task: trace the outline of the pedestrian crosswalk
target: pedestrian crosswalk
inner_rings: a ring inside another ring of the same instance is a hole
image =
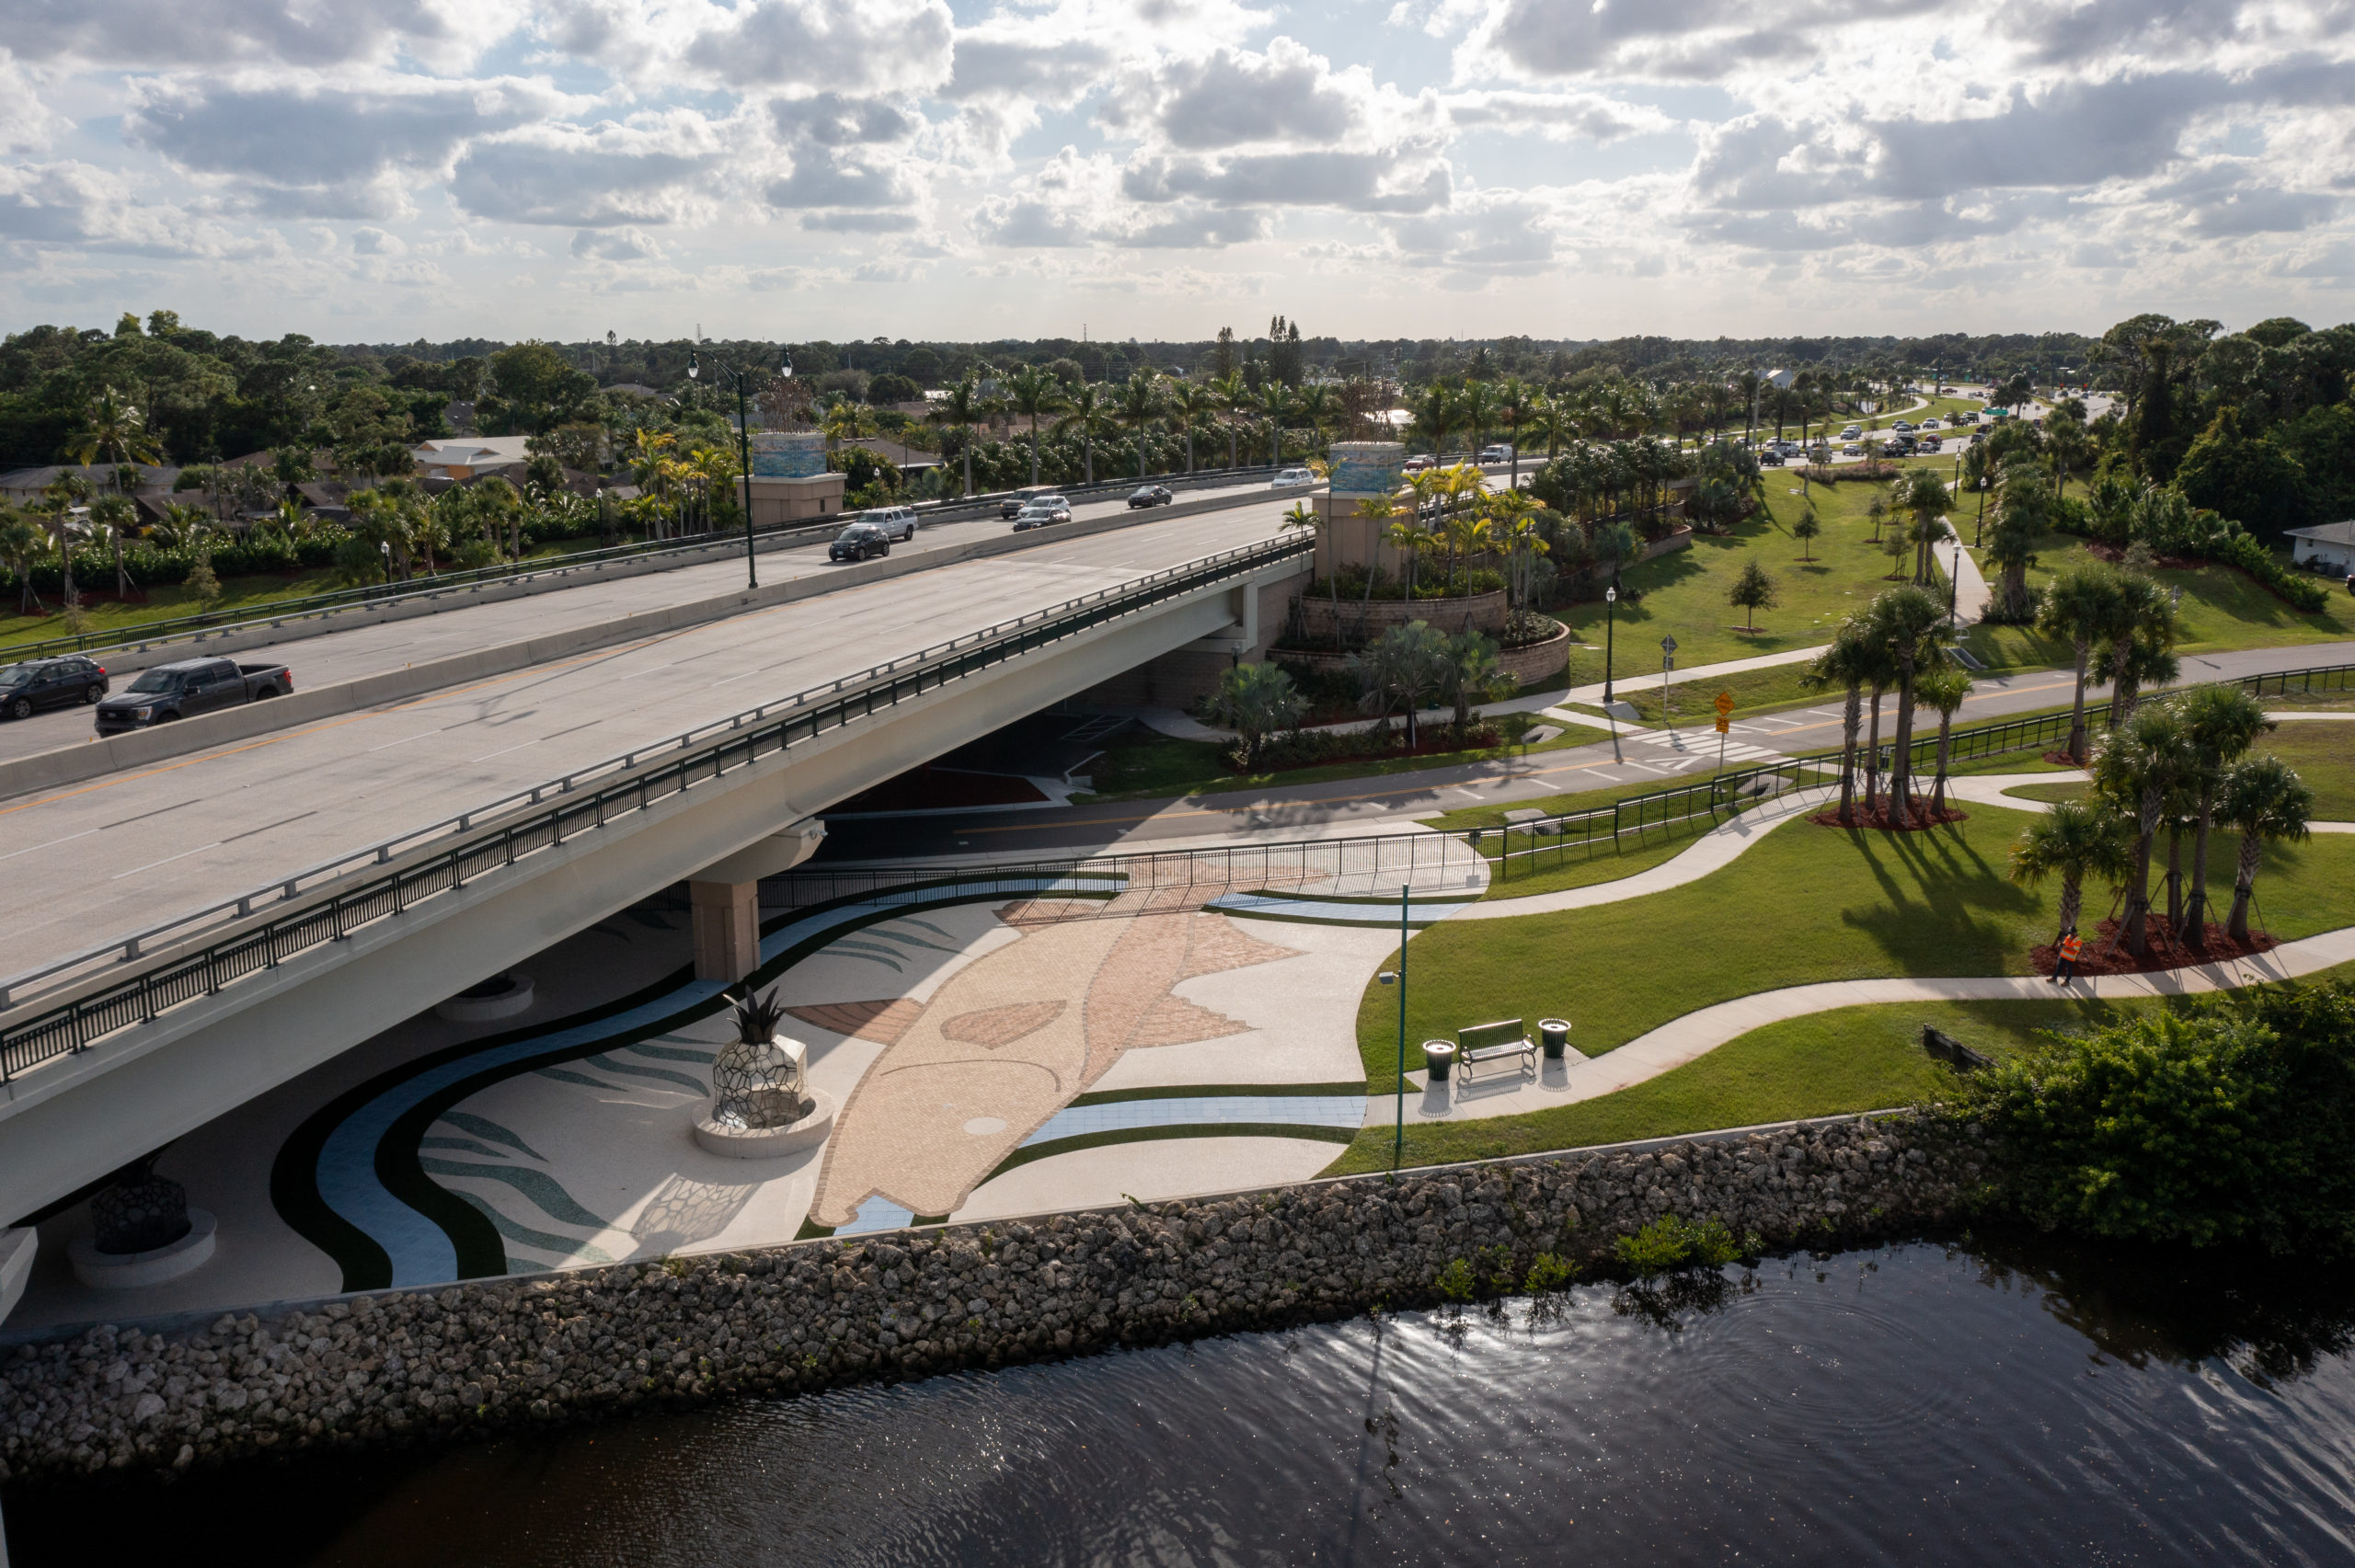
[[[1715,771],[1720,764],[1729,767],[1780,760],[1784,753],[1729,736],[1721,738],[1711,727],[1683,730],[1661,729],[1627,737],[1626,762],[1631,766],[1664,775],[1683,773],[1696,770]]]

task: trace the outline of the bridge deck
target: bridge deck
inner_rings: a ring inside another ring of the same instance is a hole
[[[1279,502],[1074,539],[1045,539],[1038,549],[921,572],[497,677],[468,687],[313,723],[0,806],[0,874],[20,895],[0,909],[0,967],[15,974],[410,829],[419,828],[638,746],[1055,603],[1274,534]],[[580,592],[623,591],[606,609],[638,608],[626,592],[675,592],[672,574]]]

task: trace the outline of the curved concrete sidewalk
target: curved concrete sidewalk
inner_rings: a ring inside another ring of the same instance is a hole
[[[1622,878],[1581,887],[1524,897],[1491,897],[1453,917],[1460,920],[1512,918],[1586,908],[1642,897],[1695,881],[1727,865],[1776,827],[1838,798],[1835,787],[1818,786],[1789,793],[1737,817],[1700,836],[1690,847],[1664,864]]]

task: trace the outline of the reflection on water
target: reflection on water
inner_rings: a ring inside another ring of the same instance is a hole
[[[405,1456],[263,1468],[178,1484],[11,1495],[6,1508],[17,1564],[171,1560],[188,1539],[234,1539],[252,1564],[1257,1563],[2049,1562],[2345,1562],[2355,1556],[2355,1368],[2348,1355],[2355,1281],[2304,1271],[2212,1285],[2179,1258],[2117,1258],[2023,1241],[1787,1257],[1698,1283],[1571,1289],[1544,1312],[1527,1301],[1232,1338],[1053,1366],[626,1422]]]

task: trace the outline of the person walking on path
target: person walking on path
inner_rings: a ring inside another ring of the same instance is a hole
[[[2058,956],[2051,981],[2054,983],[2066,983],[2074,975],[2074,968],[2082,954],[2083,943],[2074,927],[2071,926],[2062,932],[2058,942]]]

